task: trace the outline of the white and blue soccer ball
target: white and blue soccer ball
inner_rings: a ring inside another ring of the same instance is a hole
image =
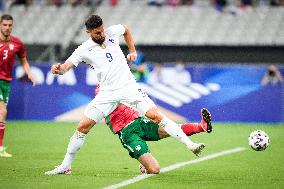
[[[265,150],[268,146],[270,142],[269,136],[264,131],[260,130],[255,130],[257,131],[254,131],[250,134],[248,139],[249,143],[249,144],[253,150],[257,151],[261,151]]]

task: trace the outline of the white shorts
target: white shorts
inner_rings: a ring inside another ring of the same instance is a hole
[[[133,85],[128,86],[121,89],[100,91],[99,92],[94,99],[90,102],[85,110],[84,114],[89,118],[97,122],[101,120],[102,116],[103,115],[98,115],[98,109],[104,116],[108,116],[111,112],[115,110],[119,103],[125,104],[126,105],[132,108],[137,111],[142,115],[146,115],[144,114],[150,109],[157,106],[154,103],[148,96],[141,88],[139,88],[137,84],[133,84]]]

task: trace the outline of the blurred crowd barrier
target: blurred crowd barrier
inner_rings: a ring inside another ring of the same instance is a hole
[[[261,65],[217,64],[155,64],[150,67],[147,77],[143,82],[139,82],[141,88],[145,90],[158,106],[189,120],[200,120],[200,109],[204,107],[208,108],[211,112],[213,116],[213,121],[222,122],[284,122],[284,89],[283,82],[265,85],[261,84],[262,79],[267,71],[267,65]],[[95,88],[98,82],[96,79],[95,72],[86,66],[80,66],[74,70],[70,70],[66,75],[55,77],[50,71],[50,65],[46,64],[33,64],[31,68],[33,72],[38,78],[38,85],[32,88],[20,66],[15,66],[14,75],[14,79],[11,84],[11,90],[8,119],[13,120],[42,120],[77,121],[67,118],[74,118],[82,114],[84,107],[94,96]],[[284,76],[284,66],[278,65],[279,72]]]

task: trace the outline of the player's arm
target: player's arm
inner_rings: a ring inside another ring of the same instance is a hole
[[[64,61],[66,62],[62,64],[59,63],[52,65],[51,70],[53,74],[63,75],[64,74],[71,69],[75,67],[75,65],[71,62],[67,60],[68,61]]]
[[[261,81],[261,85],[267,85],[269,82],[269,77],[267,73],[266,72]]]
[[[20,60],[20,62],[24,70],[28,77],[31,81],[33,84],[34,87],[36,84],[36,79],[33,75],[30,68],[29,64],[26,57],[21,57]]]
[[[133,38],[131,33],[129,29],[125,26],[124,25],[125,31],[124,35],[123,33],[124,39],[127,45],[129,50],[129,54],[127,55],[127,59],[130,61],[135,61],[137,57],[137,55],[135,47]]]
[[[280,82],[282,83],[283,82],[283,78],[279,70],[276,70],[276,74],[275,75],[279,81]]]

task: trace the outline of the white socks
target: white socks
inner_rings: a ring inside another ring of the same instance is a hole
[[[85,140],[86,134],[80,132],[76,130],[72,137],[71,136],[70,141],[68,145],[67,151],[65,155],[64,159],[61,164],[62,167],[65,168],[71,168],[71,165],[75,156],[80,148],[83,146]]]
[[[193,149],[195,145],[186,135],[178,124],[177,124],[171,120],[164,116],[164,117],[159,124],[161,126],[162,126],[169,135],[175,138],[186,145],[189,149]]]

